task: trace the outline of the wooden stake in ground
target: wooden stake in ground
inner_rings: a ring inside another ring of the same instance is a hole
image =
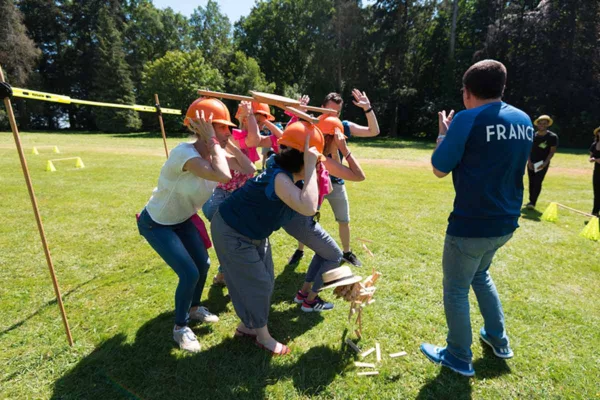
[[[17,150],[31,201],[47,263],[52,280],[55,293],[60,310],[69,345],[73,347],[73,341],[62,299],[52,260],[46,238],[33,187],[24,154],[11,102],[9,97],[3,99],[6,108]],[[1,65],[0,67],[0,83],[5,81]]]
[[[162,114],[159,101],[158,94],[154,94],[155,102],[155,106],[157,110],[158,118],[161,131],[162,134],[164,147],[167,159],[168,159],[169,155],[168,146],[167,147],[166,136],[162,115]]]

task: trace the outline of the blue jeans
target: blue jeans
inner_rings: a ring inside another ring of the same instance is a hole
[[[202,211],[204,215],[208,221],[212,221],[212,219],[219,207],[231,194],[233,192],[229,192],[220,188],[216,188],[213,192],[210,198],[206,201],[202,207]]]
[[[508,346],[508,338],[506,334],[503,309],[494,283],[490,275],[489,270],[493,257],[498,249],[502,247],[512,237],[512,233],[507,236],[487,238],[469,238],[446,235],[443,256],[443,292],[444,306],[448,328],[447,343],[447,350],[462,361],[471,362],[472,358],[471,346],[472,342],[472,335],[469,308],[469,292],[471,285],[475,293],[484,322],[486,333],[495,346]]]
[[[140,215],[138,222],[138,228],[140,233],[148,242],[151,246],[175,272],[180,279],[175,294],[175,325],[186,326],[189,319],[189,311],[191,307],[199,305],[202,292],[210,264],[208,253],[196,227],[190,219],[175,225],[162,225],[153,221],[145,208]]]

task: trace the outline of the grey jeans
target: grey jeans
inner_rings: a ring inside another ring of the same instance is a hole
[[[225,222],[218,211],[214,215],[211,222],[211,231],[214,247],[221,266],[234,309],[245,326],[252,329],[261,328],[267,325],[274,285],[274,268],[270,246],[268,238],[261,240],[253,240],[239,233]]]
[[[314,221],[313,217],[308,217],[297,213],[291,221],[282,227],[290,235],[311,249],[315,252],[310,264],[306,275],[305,282],[313,282],[312,290],[318,292],[323,285],[322,274],[332,269],[339,267],[342,256],[342,251],[334,240],[323,228],[319,223]]]

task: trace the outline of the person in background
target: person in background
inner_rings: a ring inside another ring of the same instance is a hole
[[[218,321],[218,317],[209,312],[207,308],[200,305],[200,301],[210,263],[206,245],[194,222],[194,217],[198,219],[197,211],[211,195],[218,183],[228,183],[231,178],[230,170],[248,171],[253,167],[245,155],[230,142],[230,126],[236,126],[231,122],[229,112],[224,104],[218,100],[202,98],[192,103],[187,112],[185,123],[195,134],[195,141],[191,143],[181,143],[172,150],[169,157],[161,169],[157,185],[144,209],[139,215],[138,224],[139,232],[159,255],[174,271],[179,279],[175,295],[175,325],[173,331],[173,338],[183,350],[194,352],[200,351],[200,345],[194,333],[188,326],[189,320],[213,323]]]
[[[535,209],[536,204],[542,188],[542,184],[550,165],[550,161],[553,157],[557,149],[559,142],[558,136],[547,129],[553,124],[552,118],[547,115],[542,115],[535,120],[534,124],[537,128],[532,149],[527,166],[529,182],[529,202],[526,206],[527,209]]]
[[[523,176],[533,141],[534,131],[530,118],[522,111],[502,101],[507,73],[504,64],[494,60],[483,60],[471,66],[463,76],[462,96],[466,110],[453,116],[453,111],[446,115],[445,111],[439,113],[439,137],[431,161],[435,175],[441,179],[451,173],[455,191],[454,208],[449,217],[443,252],[443,301],[448,330],[445,348],[423,343],[419,349],[431,361],[446,367],[464,376],[474,376],[471,351],[472,337],[469,304],[469,290],[473,287],[484,322],[479,337],[491,348],[497,357],[504,359],[513,357],[506,331],[504,314],[498,293],[489,271],[495,253],[508,242],[517,228],[523,197]]]
[[[590,155],[589,162],[594,163],[593,182],[593,186],[594,200],[592,214],[599,218],[600,214],[600,126],[594,130],[594,140],[590,148]]]
[[[339,226],[339,233],[342,244],[343,252],[342,260],[356,266],[362,266],[361,262],[351,249],[349,202],[343,179],[332,175],[331,180],[333,189],[331,193],[325,197],[329,202]],[[344,128],[343,133],[348,139],[353,136],[360,137],[374,137],[380,134],[378,122],[370,102],[365,93],[353,88],[352,94],[354,98],[353,103],[364,111],[368,122],[368,126],[362,126],[352,122],[344,120],[342,123]],[[322,107],[336,110],[338,117],[342,111],[343,101],[339,93],[329,93],[322,102]],[[288,262],[290,264],[297,264],[302,258],[304,254],[304,245],[299,242],[296,250]]]

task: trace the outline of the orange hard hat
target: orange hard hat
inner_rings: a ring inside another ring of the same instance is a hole
[[[252,112],[255,114],[261,114],[266,116],[268,121],[274,121],[275,117],[270,113],[270,108],[268,104],[264,103],[254,102],[254,101],[251,103],[252,107]],[[239,118],[241,111],[241,105],[239,105],[236,113],[235,118],[239,120],[241,118]]]
[[[344,127],[341,120],[333,115],[326,114],[322,114],[318,117],[319,121],[316,125],[321,131],[325,135],[334,135],[336,127],[343,133],[344,131]]]
[[[270,113],[270,109],[269,105],[265,103],[253,102],[252,103],[252,108],[254,113],[265,115],[269,121],[274,121],[275,117]]]
[[[212,123],[219,123],[230,126],[235,127],[237,126],[231,122],[230,113],[224,103],[217,99],[213,98],[207,98],[203,97],[195,100],[189,107],[186,113],[186,117],[184,121],[185,126],[189,125],[188,117],[194,119],[196,118],[196,110],[200,115],[202,110],[204,112],[205,118],[209,118],[211,112],[213,116]]]
[[[322,154],[324,147],[324,136],[318,127],[306,121],[297,121],[288,125],[283,132],[283,134],[278,141],[279,145],[284,145],[298,150],[304,152],[305,141],[308,134],[310,136],[309,143],[309,147],[315,147]]]

